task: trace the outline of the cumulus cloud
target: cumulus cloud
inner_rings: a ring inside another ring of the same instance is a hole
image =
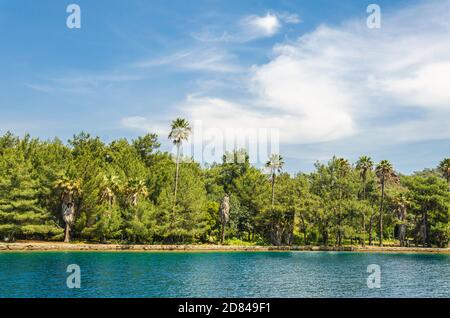
[[[269,61],[249,68],[244,78],[240,76],[233,87],[234,94],[213,94],[207,90],[199,90],[179,103],[176,115],[186,117],[193,122],[198,120],[202,121],[203,127],[239,132],[250,128],[278,128],[281,143],[287,147],[291,144],[303,144],[296,153],[291,151],[289,157],[315,158],[341,151],[340,155],[348,156],[352,153],[380,151],[385,148],[425,141],[450,139],[450,53],[450,1],[423,4],[388,14],[383,12],[381,29],[368,29],[365,19],[351,20],[337,26],[321,25],[311,32],[304,34],[294,41],[286,41],[275,45]],[[149,120],[140,119],[128,122],[128,126],[145,127]],[[266,28],[262,34],[269,34],[276,29],[273,25]]]
[[[399,142],[443,138],[450,138],[450,61],[450,1],[421,5],[389,15],[384,13],[382,29],[368,29],[363,19],[350,21],[337,27],[322,25],[312,32],[305,34],[295,41],[275,45],[272,59],[268,63],[252,67],[247,80],[242,83],[242,87],[250,96],[245,100],[233,100],[208,96],[187,99],[181,108],[188,117],[201,120],[212,126],[241,128],[250,126],[280,128],[281,141],[288,143],[306,143],[321,142],[351,137],[360,138],[366,137],[374,142]],[[267,35],[275,31],[278,25],[271,19],[258,20],[260,31]]]

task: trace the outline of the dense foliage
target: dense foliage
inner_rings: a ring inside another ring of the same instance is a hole
[[[204,167],[197,163],[180,161],[180,153],[174,159],[170,154],[160,151],[157,135],[149,134],[131,141],[120,139],[107,144],[98,138],[85,133],[78,134],[65,144],[61,140],[43,141],[26,136],[20,139],[9,132],[0,137],[0,239],[8,241],[23,239],[48,240],[84,240],[100,242],[141,243],[216,243],[222,240],[222,228],[225,227],[225,243],[290,245],[295,244],[379,244],[385,242],[407,245],[411,243],[429,246],[448,246],[450,232],[450,159],[444,159],[436,169],[430,169],[407,176],[396,174],[391,164],[385,160],[376,165],[366,155],[353,165],[345,159],[333,157],[328,163],[317,163],[314,172],[293,175],[283,172],[282,156],[274,155],[269,158],[265,169],[259,169],[249,164],[248,157],[243,150],[224,156],[223,162]],[[170,138],[177,147],[188,138],[190,130],[187,121],[174,121]],[[246,160],[229,160],[241,156]]]

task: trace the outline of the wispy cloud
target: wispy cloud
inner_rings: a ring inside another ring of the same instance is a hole
[[[273,36],[280,32],[284,24],[297,24],[301,22],[300,17],[296,14],[285,12],[280,13],[268,12],[264,15],[249,15],[243,17],[233,25],[225,27],[209,27],[199,32],[192,33],[192,36],[200,42],[236,42],[241,43],[263,38],[268,38]]]
[[[140,74],[133,74],[129,71],[119,70],[121,71],[109,72],[101,72],[97,73],[87,72],[86,73],[80,72],[66,74],[62,76],[47,76],[43,77],[37,82],[28,82],[23,85],[33,90],[44,93],[56,93],[60,92],[78,94],[87,94],[96,90],[102,87],[107,87],[116,83],[128,82],[141,80],[144,77]]]
[[[168,67],[178,71],[182,70],[187,71],[215,72],[226,73],[230,73],[242,71],[242,69],[239,65],[236,56],[224,50],[220,50],[216,48],[196,48],[189,50],[185,50],[169,55],[161,57],[149,59],[132,64],[133,67],[141,68],[164,67]]]
[[[136,131],[147,133],[151,132],[156,133],[160,135],[167,135],[167,123],[162,121],[149,120],[145,117],[141,116],[131,116],[129,117],[125,117],[121,119],[121,125],[122,127]]]

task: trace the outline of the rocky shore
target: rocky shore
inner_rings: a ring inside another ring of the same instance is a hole
[[[339,251],[370,252],[392,252],[397,253],[401,252],[410,253],[441,253],[450,254],[450,248],[434,248],[412,247],[395,247],[387,246],[383,247],[375,246],[368,246],[364,247],[356,246],[328,247],[330,246],[238,246],[216,245],[132,245],[110,244],[65,243],[39,242],[21,242],[19,243],[0,243],[0,252],[5,251],[247,251],[251,252],[266,251]]]

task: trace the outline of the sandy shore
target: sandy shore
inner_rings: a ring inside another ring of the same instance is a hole
[[[42,242],[22,242],[18,243],[0,243],[0,252],[3,251],[250,251],[342,251],[369,252],[386,252],[425,253],[441,253],[450,254],[450,248],[433,248],[411,247],[388,247],[368,246],[364,247],[350,246],[335,247],[317,246],[248,246],[205,245],[130,245],[108,244],[61,243]]]

